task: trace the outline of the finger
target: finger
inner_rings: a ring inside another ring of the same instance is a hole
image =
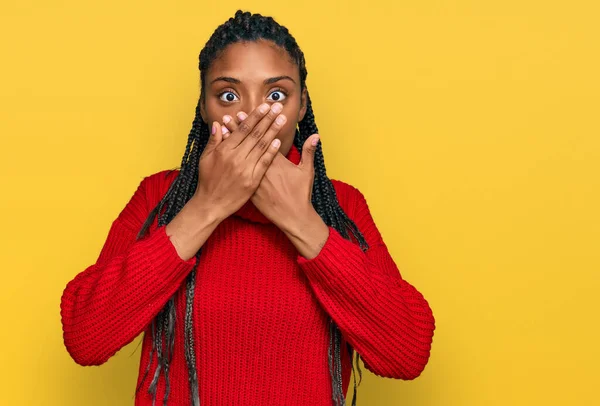
[[[238,126],[237,125],[236,120],[234,120],[231,116],[227,115],[226,115],[224,116],[223,117],[223,125],[222,129],[223,131],[223,139],[226,139],[232,132],[236,131]]]
[[[283,105],[280,103],[274,103],[265,115],[255,126],[245,138],[241,142],[237,148],[241,148],[240,153],[244,156],[248,156],[253,148],[254,148],[273,123],[274,121],[280,114],[283,109]],[[240,123],[238,128],[241,130],[252,117],[251,113],[245,120]],[[261,150],[264,151],[268,146],[272,138],[265,142],[261,142]]]
[[[271,111],[268,103],[263,103],[252,111],[246,119],[242,122],[240,124],[235,132],[231,133],[231,136],[227,138],[228,143],[233,148],[237,148],[238,145],[247,138],[250,133],[254,134],[255,130],[255,126],[261,122],[266,116],[267,118],[267,113]]]
[[[280,114],[271,124],[264,135],[257,141],[252,149],[248,152],[247,158],[255,162],[260,159],[260,158],[269,147],[271,143],[277,136],[287,120],[286,116]]]
[[[223,140],[227,139],[231,134],[227,127],[225,126],[221,126],[223,134]]]
[[[221,127],[219,123],[215,121],[212,126],[211,129],[211,133],[208,140],[205,150],[209,149],[209,151],[217,147],[221,142],[223,138]]]
[[[240,122],[244,120],[248,115],[241,111],[237,113],[235,119],[228,115],[223,116],[223,120],[224,126],[223,131],[223,139],[226,139],[232,132],[236,131]]]
[[[223,134],[223,140],[227,139],[231,134],[231,132],[235,131],[237,128],[237,126],[231,116],[227,115],[225,115],[222,120],[223,120],[222,130]]]
[[[319,140],[320,137],[319,134],[313,134],[304,142],[302,154],[299,166],[305,168],[314,169],[314,158]]]
[[[262,179],[270,165],[271,165],[275,157],[277,156],[281,143],[279,139],[272,140],[267,149],[256,163],[253,174],[253,179]]]

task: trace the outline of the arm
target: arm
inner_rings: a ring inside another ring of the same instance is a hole
[[[61,317],[65,346],[74,360],[80,365],[99,365],[105,362],[121,348],[129,343],[145,329],[179,287],[196,263],[196,258],[183,259],[177,251],[188,252],[193,247],[202,245],[216,226],[213,221],[200,219],[192,208],[194,203],[191,199],[173,220],[179,226],[169,231],[182,242],[177,249],[167,233],[167,227],[151,227],[149,232],[140,241],[135,239],[149,213],[147,200],[148,190],[158,187],[159,176],[145,178],[118,217],[114,220],[97,261],[79,274],[67,284],[61,299]],[[190,235],[196,236],[195,242],[190,243]],[[188,222],[187,228],[180,224]]]
[[[330,234],[322,234],[318,237],[306,235],[304,246],[320,247],[313,258],[306,258],[299,254],[297,260],[307,277],[319,301],[340,329],[344,338],[361,356],[366,368],[378,376],[408,380],[418,377],[428,362],[435,325],[433,314],[428,302],[418,290],[403,279],[374,222],[364,196],[354,187],[346,185],[353,201],[348,214],[356,224],[370,246],[364,253],[357,244],[344,238],[332,227],[328,227]],[[305,228],[314,230],[319,228],[314,226]]]

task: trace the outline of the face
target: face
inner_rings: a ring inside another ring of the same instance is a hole
[[[247,114],[263,103],[272,104],[279,101],[283,106],[282,114],[286,116],[287,120],[277,137],[281,140],[280,152],[286,156],[293,144],[297,123],[302,120],[306,111],[306,89],[301,92],[298,66],[291,61],[287,52],[270,41],[261,40],[254,42],[240,42],[229,45],[212,64],[205,75],[204,92],[204,99],[201,105],[201,114],[204,121],[210,125],[215,120],[223,125],[223,115],[229,115],[238,121],[236,114],[241,111]]]

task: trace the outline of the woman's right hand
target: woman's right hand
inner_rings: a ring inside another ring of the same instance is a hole
[[[194,197],[213,208],[219,217],[223,219],[234,213],[246,203],[258,187],[262,178],[276,155],[280,145],[280,140],[274,139],[285,122],[285,116],[279,114],[282,110],[281,102],[271,105],[264,103],[251,112],[245,120],[227,138],[223,138],[222,127],[219,122],[213,122],[208,143],[199,159],[199,172],[198,183]],[[278,123],[275,119],[279,116],[283,118],[283,122]]]

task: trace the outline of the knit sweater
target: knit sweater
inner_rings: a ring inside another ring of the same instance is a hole
[[[192,318],[200,401],[204,406],[332,405],[332,389],[328,363],[329,317],[333,319],[342,333],[341,353],[343,390],[346,394],[352,373],[346,342],[360,355],[366,369],[381,377],[410,380],[419,376],[428,362],[435,324],[431,308],[421,293],[402,277],[375,224],[363,194],[353,186],[338,180],[332,180],[341,207],[356,224],[370,247],[364,253],[356,242],[343,238],[336,229],[329,227],[329,236],[318,255],[310,260],[301,256],[283,232],[266,218],[250,201],[219,224],[203,246],[200,258],[181,259],[166,233],[164,226],[158,227],[156,218],[145,237],[136,242],[136,236],[149,213],[164,195],[177,174],[178,170],[158,172],[144,178],[130,200],[113,222],[98,259],[67,284],[62,296],[61,311],[64,343],[71,357],[80,365],[101,365],[143,332],[138,384],[147,366],[152,343],[151,321],[176,292],[176,331],[170,374],[169,405],[190,405],[187,366],[184,355],[183,326],[185,303],[185,280],[198,260]],[[135,405],[152,405],[152,396],[146,392],[157,364],[154,356],[150,371],[135,399]],[[157,403],[161,405],[166,383],[161,375],[157,389]],[[300,161],[300,154],[293,146],[286,158],[296,164]]]

